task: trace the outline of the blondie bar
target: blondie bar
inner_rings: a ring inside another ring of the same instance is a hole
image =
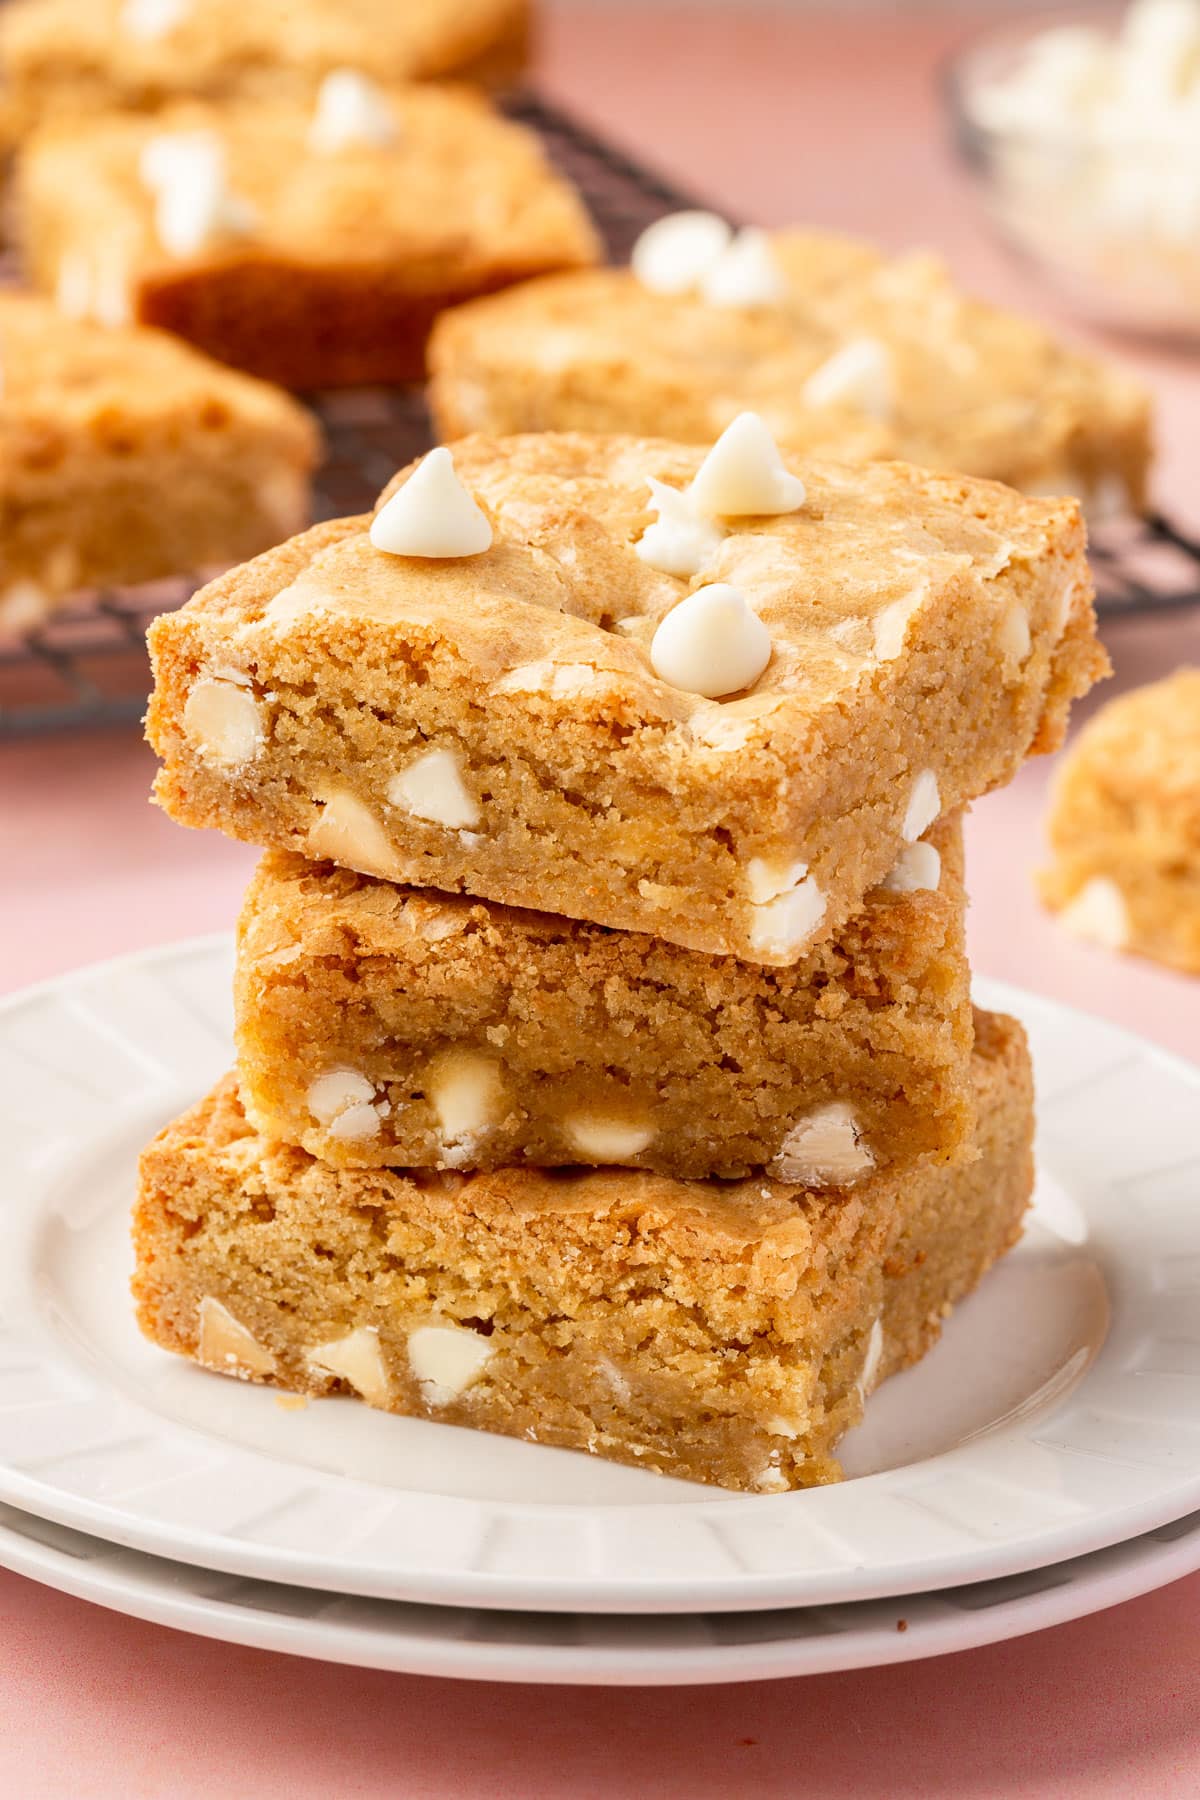
[[[0,350],[4,387],[0,418],[0,634],[29,627],[74,589],[147,580],[234,563],[300,530],[308,518],[310,474],[319,452],[319,435],[311,417],[287,395],[251,378],[228,370],[162,333],[136,328],[111,331],[62,317],[46,300],[0,290]]]
[[[324,75],[345,67],[370,69],[381,81],[404,81],[451,77],[492,82],[509,81],[523,66],[527,48],[530,0],[245,0],[12,0],[0,13],[0,141],[15,141],[51,119],[77,120],[90,112],[155,109],[177,98],[196,96],[216,101],[310,99]]]
[[[1101,709],[1068,752],[1056,783],[1048,827],[1053,861],[1040,877],[1041,896],[1070,930],[1110,948],[1131,951],[1200,975],[1200,669],[1181,669],[1169,678],[1125,694]]]
[[[155,116],[113,115],[52,126],[30,139],[17,163],[15,210],[33,279],[68,311],[164,326],[229,363],[297,388],[406,380],[423,374],[426,339],[434,316],[447,305],[541,272],[593,262],[600,247],[583,205],[571,185],[551,169],[534,134],[502,118],[475,92],[433,86],[383,89],[346,70],[325,81],[315,102],[285,100],[228,106],[181,103]]]
[[[618,1163],[685,1178],[742,1176],[763,1165],[789,1180],[847,1185],[880,1167],[926,1155],[954,1161],[970,1142],[970,1025],[959,824],[943,821],[916,847],[906,892],[877,888],[843,931],[787,970],[705,956],[652,938],[387,883],[285,854],[267,853],[251,885],[242,913],[236,986],[240,1088],[247,1113],[264,1135],[298,1145],[332,1165],[490,1169],[511,1164]]]
[[[981,1018],[974,1061],[977,1160],[958,1166],[879,1173],[857,1188],[813,1190],[777,1182],[683,1183],[651,1173],[507,1171],[470,1176],[335,1168],[259,1136],[243,1116],[232,1077],[161,1134],[144,1154],[134,1226],[138,1320],[151,1340],[219,1372],[312,1394],[350,1392],[381,1408],[582,1450],[676,1476],[766,1493],[838,1479],[834,1448],[876,1382],[917,1359],[935,1342],[947,1312],[1017,1238],[1032,1179],[1030,1071],[1020,1027],[997,1016]]]
[[[148,735],[164,761],[156,797],[176,820],[381,876],[646,933],[694,949],[785,966],[840,928],[935,818],[1010,778],[1025,755],[1058,745],[1070,700],[1102,673],[1079,507],[896,464],[784,466],[759,423],[747,414],[708,453],[657,441],[559,436],[466,440],[397,477],[375,516],[326,523],[216,582],[150,630],[157,682],[148,716]]]
[[[860,242],[791,230],[758,239],[758,264],[735,246],[682,292],[678,282],[697,271],[675,256],[661,269],[663,236],[635,263],[643,272],[608,269],[551,277],[451,312],[438,322],[431,346],[432,406],[442,437],[541,430],[652,433],[690,442],[708,442],[743,409],[759,411],[781,442],[805,455],[841,460],[881,457],[991,478],[1031,492],[1076,494],[1095,515],[1142,505],[1151,448],[1148,394],[1113,368],[1061,345],[1039,326],[959,293],[938,260],[922,253],[891,260]]]

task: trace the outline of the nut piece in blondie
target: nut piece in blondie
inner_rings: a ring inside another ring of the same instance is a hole
[[[126,585],[179,574],[208,574],[291,536],[308,521],[311,472],[319,451],[319,435],[311,416],[285,393],[221,366],[162,333],[134,328],[109,330],[61,316],[45,299],[0,291],[0,344],[5,392],[0,414],[0,635],[28,628],[73,591],[107,585]]]
[[[15,209],[34,282],[70,312],[164,326],[223,360],[292,388],[408,380],[423,374],[426,338],[435,315],[448,305],[534,275],[593,262],[600,247],[581,200],[567,181],[550,167],[534,134],[496,114],[482,96],[465,89],[382,87],[348,69],[328,76],[316,98],[219,105],[184,101],[156,115],[117,114],[48,126],[28,141],[17,163]]]
[[[718,219],[706,234],[684,215],[652,227],[635,252],[634,267],[557,275],[457,309],[439,320],[431,345],[432,406],[443,439],[478,431],[498,435],[537,429],[652,434],[706,444],[742,410],[759,411],[781,442],[803,455],[840,460],[888,458],[1000,480],[1028,492],[1077,494],[1093,517],[1142,506],[1151,451],[1149,395],[1109,365],[1058,343],[1043,327],[959,293],[940,261],[924,253],[889,259],[865,244],[811,231],[758,234],[759,279],[746,282],[746,256]],[[776,275],[763,280],[764,257]]]
[[[13,143],[50,120],[77,120],[92,112],[155,111],[174,100],[195,96],[219,102],[310,101],[325,76],[346,69],[369,69],[377,80],[392,83],[452,78],[498,84],[513,79],[524,66],[529,28],[530,0],[223,0],[13,0],[0,11],[0,140]]]
[[[142,1329],[155,1342],[221,1373],[315,1395],[346,1392],[382,1409],[581,1450],[662,1473],[764,1494],[838,1479],[835,1448],[876,1382],[918,1359],[937,1340],[945,1316],[1018,1236],[1032,1181],[1030,1074],[1022,1033],[1013,1020],[981,1016],[974,1062],[977,1159],[965,1164],[878,1173],[856,1188],[809,1189],[775,1181],[683,1183],[649,1172],[511,1170],[472,1175],[337,1169],[259,1136],[243,1116],[232,1077],[160,1135],[144,1154],[134,1228],[137,1262],[134,1286]]]
[[[888,463],[851,467],[783,462],[760,422],[745,414],[709,452],[648,440],[555,436],[467,440],[396,478],[375,516],[327,523],[213,584],[150,631],[157,680],[147,730],[164,763],[156,795],[176,820],[383,877],[645,933],[690,948],[785,967],[837,932],[940,815],[1009,780],[1026,754],[1058,746],[1070,701],[1102,672],[1078,505]],[[257,707],[254,731],[234,745],[208,723],[232,683],[246,689]]]
[[[1132,691],[1110,702],[1090,721],[1066,755],[1056,781],[1049,820],[1052,862],[1038,879],[1042,897],[1070,931],[1110,949],[1133,952],[1191,973],[1200,974],[1200,669],[1181,669],[1165,680]]]
[[[905,891],[877,887],[843,930],[785,970],[704,955],[649,937],[383,882],[294,856],[268,852],[253,880],[242,911],[236,984],[240,1089],[247,1114],[266,1137],[299,1145],[330,1165],[492,1169],[509,1165],[625,1164],[683,1178],[745,1176],[757,1168],[809,1185],[848,1186],[893,1163],[962,1158],[971,1136],[969,979],[965,956],[960,823],[944,820],[917,847],[928,866]]]

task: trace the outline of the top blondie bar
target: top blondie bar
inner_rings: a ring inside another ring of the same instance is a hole
[[[687,442],[709,442],[744,408],[758,411],[781,441],[801,454],[840,460],[887,458],[1004,481],[1027,492],[1076,494],[1094,518],[1142,507],[1151,448],[1150,402],[1143,389],[1112,367],[1061,344],[1039,325],[962,294],[938,258],[921,252],[890,259],[866,243],[811,231],[741,232],[736,238],[712,215],[683,214],[660,221],[639,240],[632,267],[555,275],[456,309],[440,319],[431,345],[432,407],[443,440],[479,431],[497,435],[537,429],[659,434]]]
[[[326,74],[341,67],[363,67],[383,83],[448,78],[502,83],[519,74],[527,54],[530,0],[15,0],[0,11],[0,140],[16,141],[51,118],[77,120],[86,113],[116,109],[146,111],[186,96],[214,99],[308,99]]]
[[[326,523],[216,581],[150,630],[157,682],[146,723],[163,763],[156,796],[175,819],[389,878],[637,930],[692,948],[785,966],[839,927],[937,816],[1008,780],[1028,753],[1058,746],[1070,701],[1102,673],[1079,505],[895,464],[784,464],[760,421],[746,414],[708,452],[662,441],[558,435],[466,440],[398,475],[374,516]]]

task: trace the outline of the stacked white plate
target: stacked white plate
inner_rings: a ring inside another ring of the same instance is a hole
[[[0,1121],[6,1168],[0,1216],[0,1564],[106,1606],[216,1638],[371,1667],[502,1680],[670,1684],[794,1675],[926,1656],[1006,1638],[1114,1604],[1200,1567],[1200,1072],[1109,1026],[996,984],[979,983],[981,1004],[1016,1013],[1031,1031],[1039,1091],[1039,1189],[1025,1240],[951,1320],[940,1346],[916,1369],[885,1384],[844,1446],[845,1484],[786,1496],[735,1496],[505,1439],[385,1416],[347,1399],[286,1407],[272,1391],[217,1379],[146,1345],[131,1320],[127,1222],[140,1146],[230,1065],[231,944],[223,937],[122,959],[16,995],[0,1009]]]

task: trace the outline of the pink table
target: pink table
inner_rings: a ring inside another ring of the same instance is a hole
[[[258,1796],[564,1797],[836,1796],[1115,1796],[1130,1800],[1200,1793],[1200,1576],[1099,1617],[1007,1645],[898,1669],[767,1685],[672,1692],[516,1689],[383,1676],[224,1647],[135,1623],[0,1573],[0,1791],[29,1797]],[[991,244],[944,146],[931,93],[935,67],[957,28],[945,18],[829,17],[686,8],[651,17],[636,4],[551,11],[542,60],[548,89],[718,203],[767,223],[798,219],[867,232],[892,245],[935,242],[976,289],[1036,311],[1048,302]],[[6,872],[0,989],[98,957],[231,924],[253,853],[216,837],[179,831],[145,804],[152,760],[132,730],[0,748],[0,868]],[[1200,1058],[1200,988],[1164,972],[1076,947],[1052,927],[1030,899],[1048,769],[1031,765],[1011,789],[978,806],[971,822],[972,946],[977,968],[1116,1019],[1185,1054]],[[1200,526],[1200,500],[1188,479],[1200,437],[1200,366],[1142,353],[1135,360],[1160,393],[1162,430],[1159,494],[1170,510]],[[1114,624],[1105,633],[1122,686],[1200,659],[1200,611],[1184,617]]]

